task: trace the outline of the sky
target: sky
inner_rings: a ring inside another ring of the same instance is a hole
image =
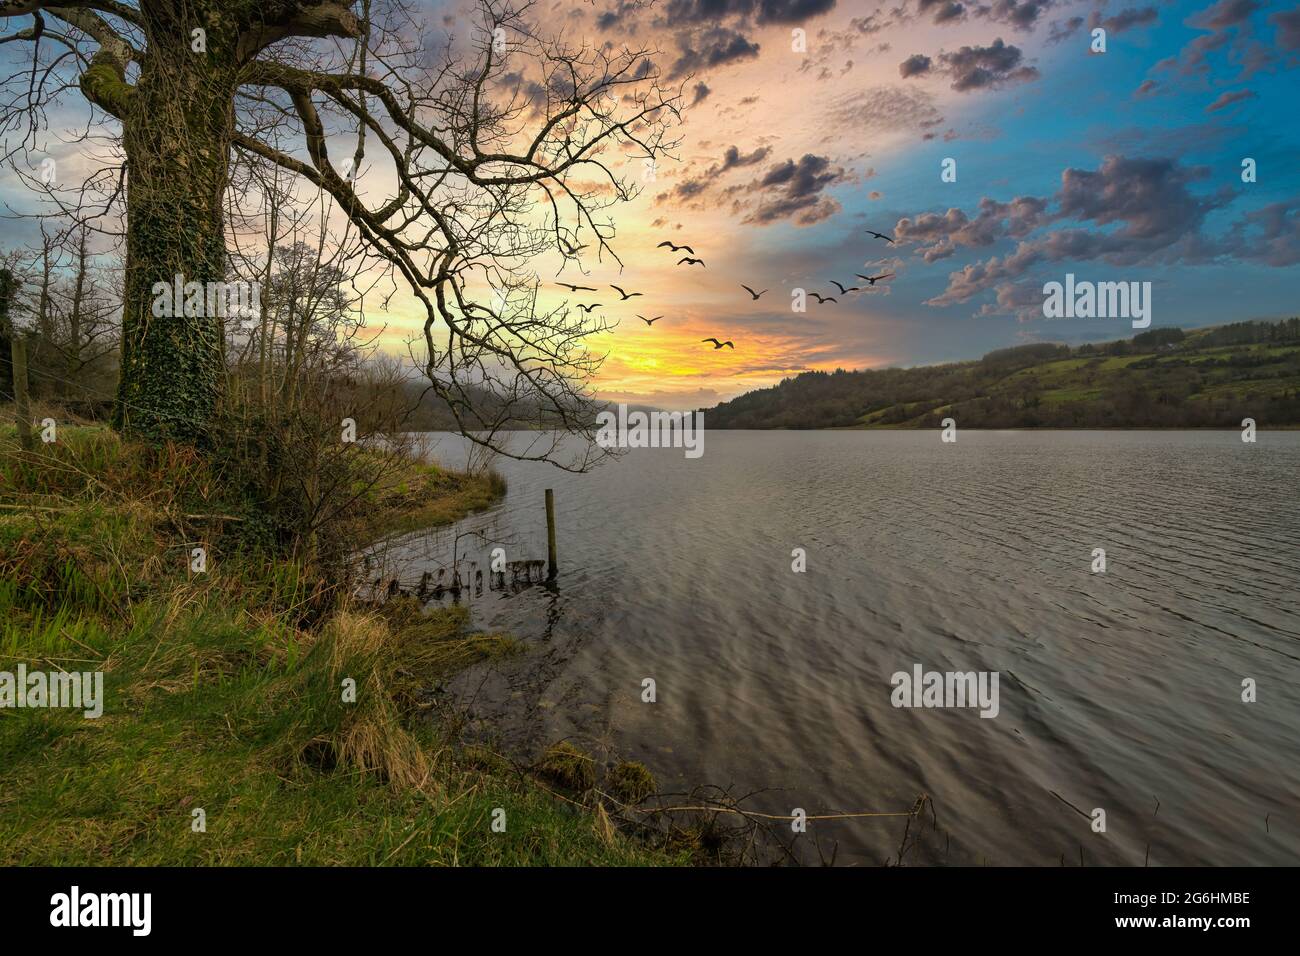
[[[1152,327],[1201,325],[1296,315],[1300,272],[1300,81],[1300,7],[1255,0],[1178,3],[1136,0],[900,0],[539,0],[530,14],[568,42],[613,48],[649,46],[662,77],[686,91],[679,146],[633,201],[613,211],[622,263],[587,261],[585,274],[538,262],[545,307],[566,301],[554,279],[601,287],[600,295],[578,297],[618,326],[587,344],[606,358],[595,383],[601,398],[671,408],[706,407],[806,370],[916,365],[975,358],[995,348],[1040,341],[1079,343],[1132,336],[1127,319],[1044,319],[1043,284],[1073,274],[1081,280],[1152,282]],[[429,1],[432,29],[452,36],[473,29],[468,3]],[[391,347],[420,327],[421,317],[399,299],[384,318]],[[679,266],[663,240],[690,244],[706,266]],[[871,289],[843,295],[830,282],[861,286],[856,274],[894,273]],[[838,301],[791,309],[795,289],[835,296]],[[0,175],[0,199],[11,206],[22,203],[12,175]],[[609,282],[645,295],[620,304]],[[0,222],[8,247],[24,225]],[[733,341],[735,349],[714,350],[705,337]],[[1254,182],[1242,182],[1246,159],[1254,160]],[[1094,52],[1096,29],[1105,30],[1105,52]],[[755,302],[740,284],[768,292]],[[648,327],[637,314],[664,318]]]
[[[549,7],[567,31],[596,43],[657,46],[656,63],[667,77],[686,81],[689,94],[677,163],[661,164],[641,197],[617,213],[623,272],[592,266],[590,277],[648,293],[607,313],[620,320],[598,382],[603,398],[674,408],[707,406],[807,369],[907,366],[973,358],[995,348],[1035,341],[1087,342],[1126,337],[1134,333],[1126,319],[1044,319],[1042,286],[1069,273],[1096,281],[1151,281],[1152,327],[1201,325],[1296,314],[1300,274],[1300,130],[1293,111],[1300,84],[1300,8],[1237,0],[1212,4],[907,0],[901,4],[823,0],[672,0],[647,6],[599,1]],[[692,245],[706,267],[684,266],[655,244],[665,238]],[[861,286],[854,274],[896,273],[869,291],[839,295],[829,280]],[[833,294],[840,301],[791,312],[791,289]],[[1242,160],[1255,159],[1255,183],[1242,183]],[[735,352],[700,342],[708,335],[735,342]],[[1091,52],[1097,27],[1106,30],[1104,54]],[[955,160],[955,182],[941,177],[945,158]],[[739,286],[771,290],[756,302]],[[893,245],[866,235],[867,228],[895,237]],[[648,328],[635,314],[666,316]],[[807,38],[803,53],[796,50],[795,29]]]

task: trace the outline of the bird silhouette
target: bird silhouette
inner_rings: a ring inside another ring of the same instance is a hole
[[[683,257],[677,264],[681,264],[686,263],[690,265],[697,264],[707,268],[702,259],[687,257]]]
[[[596,304],[587,305],[579,304],[578,308],[589,314],[594,308],[601,307],[602,303],[594,303]]]
[[[866,230],[867,234],[879,239],[883,239],[892,244],[894,243],[894,239],[884,234],[870,230]]]
[[[813,292],[812,295],[817,299],[819,304],[823,304],[826,302],[837,302],[836,298],[829,296],[824,297],[817,293]]]
[[[859,287],[849,287],[847,288],[837,281],[835,280],[830,280],[839,290],[842,295],[852,291],[859,291]]]
[[[874,285],[877,281],[894,276],[895,275],[891,273],[872,277],[859,274],[854,274],[858,277],[866,281],[871,285]]]
[[[664,317],[660,315],[653,318],[648,319],[638,314],[637,317],[641,319],[648,325],[652,326],[655,321],[657,321]]]
[[[714,343],[714,349],[717,350],[722,348],[725,346],[730,347],[734,350],[734,345],[730,340],[721,342],[715,338],[706,338],[701,342],[710,342]]]
[[[636,296],[642,296],[644,293],[635,292],[629,293],[620,287],[612,284],[609,286],[620,293],[623,301]]]
[[[658,244],[656,248],[668,247],[673,252],[684,250],[694,256],[694,249],[687,245],[677,245],[669,241],[665,241]]]
[[[561,282],[555,283],[561,287],[565,287],[574,292],[579,291],[597,291],[595,288],[582,286]]]
[[[566,254],[570,256],[576,256],[578,252],[588,247],[587,244],[581,244],[577,246],[570,245],[566,240],[560,240],[561,244]]]
[[[747,291],[751,296],[753,300],[757,301],[762,295],[768,291],[767,289],[757,292],[748,286],[741,283],[741,287]]]

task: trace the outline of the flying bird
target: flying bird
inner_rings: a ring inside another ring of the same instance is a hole
[[[569,290],[574,292],[581,291],[597,291],[597,289],[590,287],[581,286],[563,282],[557,282],[556,284],[562,287],[568,288]]]
[[[707,268],[702,259],[687,257],[682,257],[677,264],[687,263],[689,265],[697,264]]]
[[[885,240],[893,245],[894,239],[884,234],[870,230],[866,230],[867,234],[871,235],[876,238]]]
[[[641,319],[648,325],[652,326],[654,322],[664,317],[661,315],[648,319],[638,314],[637,317]]]
[[[708,338],[700,341],[705,342],[710,342],[714,343],[714,349],[717,350],[723,348],[724,346],[731,347],[734,351],[734,345],[730,340],[721,342],[715,338]]]
[[[622,297],[622,302],[632,297],[644,295],[638,292],[629,293],[618,286],[612,284],[609,286],[619,292]]]
[[[669,241],[665,241],[658,244],[657,248],[668,247],[673,252],[684,250],[694,256],[694,250],[688,245],[677,245]]]
[[[859,274],[854,274],[858,277],[866,281],[871,285],[874,285],[877,281],[895,276],[891,273],[872,277]]]
[[[741,287],[747,291],[756,302],[761,296],[769,290],[762,290],[761,292],[757,292],[748,286],[741,283]]]
[[[842,295],[852,291],[859,291],[859,287],[851,287],[845,288],[842,284],[835,280],[830,280],[839,290]]]
[[[823,304],[826,302],[837,302],[836,298],[829,296],[824,297],[817,293],[813,292],[812,295],[817,299],[819,304]]]
[[[586,305],[579,304],[578,308],[584,312],[589,313],[596,308],[601,306],[601,303],[594,303],[596,304]]]

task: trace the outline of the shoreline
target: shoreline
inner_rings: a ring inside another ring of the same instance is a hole
[[[429,720],[425,690],[468,665],[518,650],[509,636],[474,633],[464,611],[415,612],[402,600],[371,608],[347,600],[318,620],[310,615],[319,587],[294,560],[212,547],[204,574],[189,573],[178,549],[175,518],[239,519],[234,513],[202,514],[191,498],[204,478],[167,470],[166,458],[121,440],[105,427],[69,427],[56,445],[18,453],[12,429],[0,430],[0,460],[6,508],[0,509],[0,571],[11,583],[0,591],[6,621],[0,671],[22,661],[27,671],[92,670],[104,675],[104,710],[97,720],[64,708],[0,710],[0,742],[9,782],[0,795],[0,858],[9,865],[676,865],[689,862],[684,851],[659,848],[612,829],[602,812],[580,812],[540,779],[457,746],[444,728]],[[444,525],[497,502],[504,485],[414,461],[407,477],[425,479],[383,491],[358,526],[382,537],[410,523]]]

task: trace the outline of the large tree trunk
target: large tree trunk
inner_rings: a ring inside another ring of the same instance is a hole
[[[222,30],[208,29],[205,53],[192,50],[191,23],[157,22],[159,5],[147,4],[150,53],[123,121],[128,168],[126,286],[123,320],[121,375],[116,413],[118,428],[150,439],[205,444],[222,390],[224,335],[221,317],[212,314],[155,316],[155,284],[163,282],[170,291],[179,275],[182,283],[223,282],[226,266],[222,208],[232,138],[236,59]]]

